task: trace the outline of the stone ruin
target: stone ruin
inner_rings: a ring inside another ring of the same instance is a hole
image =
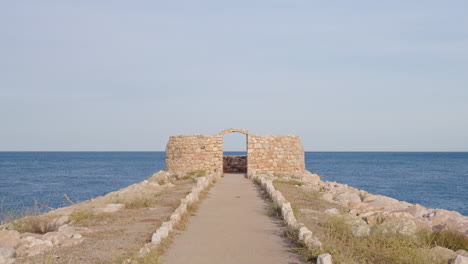
[[[171,136],[166,147],[166,170],[171,172],[184,173],[199,170],[210,172],[232,172],[253,174],[254,173],[300,173],[305,172],[304,149],[299,137],[292,135],[255,135],[244,129],[232,129],[225,129],[216,135],[185,135]],[[223,135],[234,132],[241,133],[246,135],[247,156],[224,156],[223,149]]]

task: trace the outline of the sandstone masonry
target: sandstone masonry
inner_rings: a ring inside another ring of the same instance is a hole
[[[272,172],[283,173],[299,173],[304,172],[305,168],[304,155],[304,149],[299,137],[291,135],[254,135],[244,129],[236,129],[233,128],[224,130],[217,135],[187,135],[171,136],[166,148],[166,170],[178,173],[185,173],[196,170],[203,170],[209,172],[223,172],[223,134],[235,132],[245,134],[247,139],[247,169],[248,173],[268,173]]]

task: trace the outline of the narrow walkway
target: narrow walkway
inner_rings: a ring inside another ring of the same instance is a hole
[[[280,227],[269,217],[265,213],[266,204],[262,198],[256,186],[242,174],[226,174],[211,190],[208,196],[202,203],[196,215],[191,217],[186,230],[176,236],[174,243],[170,246],[162,260],[164,264],[183,264],[187,263],[194,264],[224,264],[237,263],[252,264],[257,263],[280,264],[295,264],[302,263],[297,255],[290,252],[287,241],[280,236],[281,232]]]

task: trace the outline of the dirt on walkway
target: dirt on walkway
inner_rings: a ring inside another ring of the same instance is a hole
[[[186,230],[176,236],[173,243],[162,258],[162,262],[166,264],[177,264],[184,263],[199,264],[221,263],[225,264],[236,263],[266,263],[270,264],[277,263],[288,264],[303,263],[298,255],[292,252],[292,246],[282,235],[281,225],[267,215],[267,204],[262,197],[259,188],[251,181],[245,178],[243,174],[225,174],[210,191],[207,198],[202,202],[196,215],[191,217]]]

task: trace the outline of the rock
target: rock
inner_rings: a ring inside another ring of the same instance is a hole
[[[109,213],[113,213],[125,208],[125,204],[107,204],[102,210],[102,212]]]
[[[353,225],[351,228],[351,233],[356,237],[366,237],[370,235],[371,230],[370,226],[366,225]]]
[[[69,238],[71,238],[75,233],[75,228],[72,226],[66,225],[64,225],[59,227],[58,231],[63,233],[64,234]]]
[[[21,233],[20,235],[21,239],[32,236],[32,237],[40,239],[43,236],[40,234],[25,232],[26,233]]]
[[[440,246],[436,246],[432,248],[431,247],[430,251],[435,254],[442,257],[449,259],[456,257],[457,255],[454,251],[447,248],[445,248]]]
[[[407,219],[401,219],[403,220],[399,220],[390,222],[385,222],[377,227],[377,229],[385,233],[387,232],[396,233],[407,236],[415,234],[417,230],[417,227],[413,220]]]
[[[329,202],[334,202],[333,197],[334,196],[330,193],[326,192],[322,192],[321,194],[320,192],[321,199],[322,199]]]
[[[83,236],[80,234],[77,233],[73,235],[72,238],[77,239],[81,239]]]
[[[428,214],[428,209],[418,204],[410,206],[407,208],[396,212],[404,212],[409,214],[415,217],[419,218],[423,218],[424,215]]]
[[[308,237],[313,235],[311,231],[307,228],[303,226],[304,227],[299,228],[299,236],[298,234],[299,239],[303,241],[304,240]]]
[[[329,208],[331,209],[326,209],[323,213],[326,215],[337,215],[339,214],[339,210],[336,208]]]
[[[36,239],[30,244],[30,247],[33,247],[45,245],[48,247],[52,247],[53,246],[52,242],[48,240]]]
[[[15,260],[12,258],[8,258],[1,256],[0,257],[0,264],[10,264],[14,263]]]
[[[319,264],[332,264],[332,256],[330,254],[326,253],[324,254],[322,254],[318,256],[317,261],[316,263]]]
[[[15,248],[18,244],[20,241],[20,234],[18,231],[14,230],[0,230],[0,246],[9,247]]]
[[[455,258],[450,261],[451,264],[468,264],[468,257],[463,256],[459,255],[458,254]]]
[[[9,258],[13,258],[15,257],[15,253],[16,253],[14,248],[10,247],[0,247],[0,257]]]
[[[46,240],[50,241],[55,245],[57,246],[62,244],[63,242],[69,238],[69,237],[62,232],[49,232],[43,236],[43,239]]]
[[[27,256],[31,257],[40,254],[46,250],[47,250],[53,247],[53,245],[51,241],[47,240],[36,239],[32,244],[31,242],[30,248],[26,251],[28,251]]]
[[[464,250],[461,249],[454,252],[458,255],[459,255],[463,256],[468,257],[468,252]]]
[[[316,174],[305,174],[301,179],[301,181],[306,183],[307,184],[314,185],[318,185],[320,181],[320,176]]]
[[[374,208],[374,210],[400,210],[405,209],[408,207],[406,205],[401,203],[397,200],[392,198],[380,195],[369,195],[364,198],[363,202],[368,206]]]
[[[340,202],[340,204],[346,205],[350,202],[357,203],[361,203],[361,199],[360,196],[354,193],[347,191],[346,192],[339,194],[335,197],[335,200],[339,202]]]
[[[26,237],[21,240],[21,242],[26,242],[24,243],[30,244],[34,242],[37,238],[34,236],[28,236]]]

